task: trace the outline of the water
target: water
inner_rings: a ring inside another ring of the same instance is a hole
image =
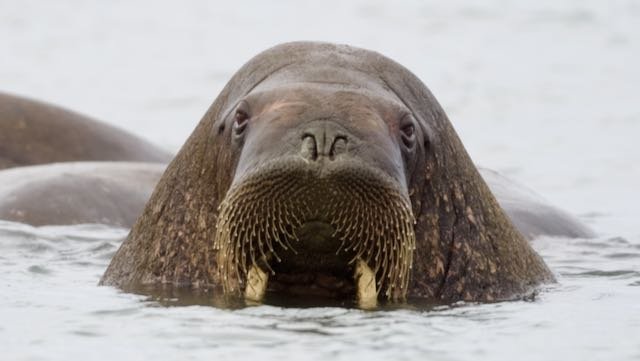
[[[448,360],[481,359],[606,359],[613,354],[617,360],[639,358],[640,348],[636,334],[640,326],[640,245],[618,237],[587,240],[538,239],[535,245],[558,275],[559,284],[549,286],[533,301],[508,302],[488,305],[461,304],[424,311],[404,310],[370,312],[337,308],[315,308],[293,309],[266,306],[227,310],[207,306],[167,307],[145,297],[123,293],[107,287],[96,287],[97,281],[127,231],[98,225],[35,228],[16,223],[0,222],[2,282],[0,338],[5,359],[61,359],[228,359],[257,357],[272,359],[294,355],[298,359],[419,359],[427,358]]]
[[[96,285],[127,230],[95,225],[38,228],[0,221],[0,359],[5,360],[140,360],[241,359],[380,360],[426,359],[453,360],[640,360],[640,195],[640,152],[637,148],[640,125],[640,6],[636,1],[554,0],[513,2],[490,0],[481,3],[410,1],[394,4],[384,1],[272,2],[246,1],[223,3],[192,1],[170,4],[144,0],[133,2],[0,0],[0,89],[55,102],[93,115],[148,138],[171,150],[177,150],[231,74],[252,55],[269,46],[286,40],[309,39],[343,42],[378,50],[410,68],[429,86],[448,113],[472,157],[481,165],[506,173],[582,219],[600,235],[592,240],[539,238],[533,243],[557,276],[559,283],[545,287],[535,300],[492,304],[461,304],[422,311],[407,309],[370,312],[337,308],[282,308],[267,306],[228,310],[207,306],[174,306],[180,302],[162,302]]]

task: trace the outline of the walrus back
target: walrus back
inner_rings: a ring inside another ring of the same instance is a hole
[[[0,169],[22,166],[71,161],[124,161],[147,162],[167,162],[172,158],[168,153],[149,143],[114,127],[110,126],[88,117],[53,105],[0,92]]]

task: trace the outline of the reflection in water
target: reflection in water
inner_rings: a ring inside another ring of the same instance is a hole
[[[190,287],[177,287],[169,285],[158,286],[138,285],[124,289],[125,292],[146,296],[148,301],[152,301],[166,307],[179,306],[210,306],[222,309],[235,310],[247,307],[255,307],[264,305],[277,307],[298,308],[321,308],[336,307],[348,309],[359,309],[355,300],[349,301],[298,295],[294,296],[271,292],[267,293],[263,303],[257,303],[247,300],[240,296],[225,295],[219,290],[210,290],[194,289]],[[436,309],[440,306],[450,306],[423,299],[410,299],[403,303],[394,303],[381,301],[375,311],[408,310],[417,310],[426,311]]]

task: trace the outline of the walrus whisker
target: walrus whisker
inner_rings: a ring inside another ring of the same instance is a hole
[[[396,289],[406,290],[403,284],[409,268],[399,266],[407,262],[402,259],[413,250],[399,250],[404,245],[414,244],[406,239],[410,234],[405,231],[414,218],[404,203],[409,201],[382,180],[364,170],[350,174],[338,172],[332,177],[314,178],[313,172],[295,171],[286,176],[288,170],[272,165],[263,169],[259,169],[230,189],[221,207],[215,242],[220,260],[219,272],[226,275],[223,288],[231,290],[234,284],[247,288],[248,273],[252,267],[259,267],[257,256],[265,260],[268,251],[276,262],[281,263],[280,249],[295,256],[298,252],[291,242],[302,242],[296,230],[306,222],[317,219],[328,222],[332,229],[331,236],[338,244],[335,254],[350,254],[346,265],[358,264],[358,260],[370,264],[375,276],[376,292],[384,291],[388,298],[405,296]],[[278,272],[266,262],[265,266],[273,276]],[[269,187],[259,186],[262,179],[269,179]]]

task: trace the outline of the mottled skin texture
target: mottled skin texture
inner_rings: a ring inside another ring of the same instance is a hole
[[[171,158],[170,154],[130,134],[77,113],[52,105],[8,94],[0,93],[0,169],[57,162],[78,161],[125,161],[148,162],[168,162]]]
[[[141,284],[189,285],[195,288],[218,288],[221,283],[214,244],[219,205],[235,178],[253,167],[252,158],[240,161],[246,154],[241,144],[234,144],[232,133],[233,114],[240,100],[255,93],[277,91],[292,84],[316,84],[310,88],[346,95],[314,105],[327,108],[340,108],[343,113],[361,107],[363,98],[376,105],[380,99],[399,106],[409,113],[416,125],[417,146],[411,154],[400,153],[388,156],[393,162],[380,162],[381,169],[389,174],[408,195],[415,218],[416,247],[407,295],[437,302],[506,300],[528,295],[538,284],[554,280],[552,275],[542,260],[510,222],[474,166],[441,107],[421,81],[402,66],[377,53],[347,46],[317,43],[291,43],[281,45],[259,54],[238,71],[223,90],[166,171],[140,218],[110,264],[100,283],[126,288]],[[377,138],[381,147],[398,150],[393,123],[388,123],[388,129]],[[384,111],[394,108],[384,107],[380,109],[368,108],[371,116],[388,119]],[[262,145],[267,153],[273,152],[272,144],[248,143],[259,149],[252,154],[260,154]],[[352,113],[354,119],[364,119],[368,114]],[[394,141],[385,142],[384,133],[394,137]],[[398,169],[386,169],[387,164],[396,164]],[[279,102],[266,100],[272,106]],[[373,141],[366,146],[378,146]]]
[[[137,219],[165,168],[164,164],[152,163],[110,162],[64,162],[60,163],[14,168],[0,171],[0,219],[30,224],[34,226],[97,223],[129,228]]]

